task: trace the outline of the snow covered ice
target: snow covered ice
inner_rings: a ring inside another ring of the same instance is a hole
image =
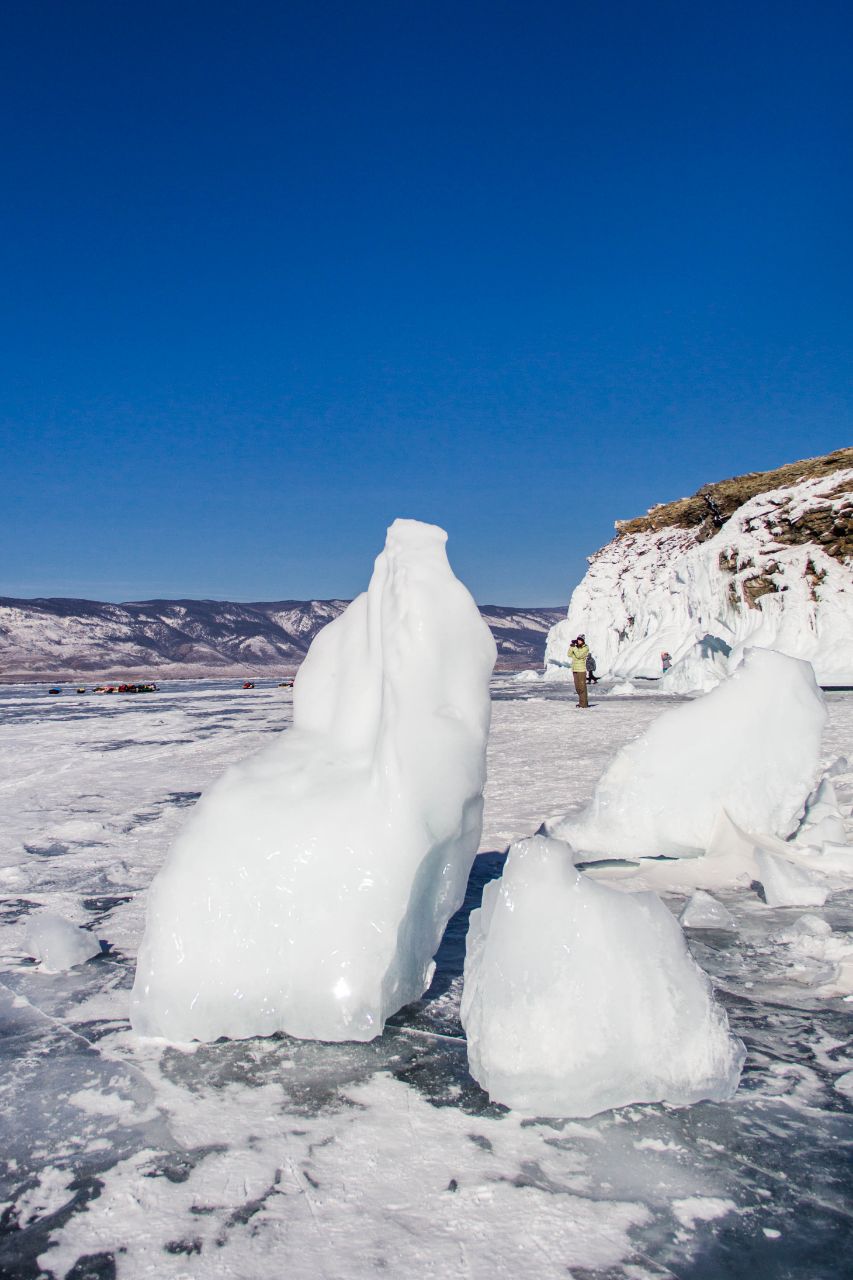
[[[745,1053],[742,1044],[730,1034],[725,1013],[715,1004],[708,981],[691,958],[677,922],[654,893],[628,894],[598,883],[575,869],[569,849],[559,841],[536,836],[512,845],[502,878],[485,887],[482,908],[470,916],[461,1017],[467,1034],[470,1072],[494,1100],[531,1115],[582,1117],[630,1103],[660,1101],[684,1105],[706,1098],[727,1099],[735,1093]]]
[[[494,641],[470,595],[454,576],[446,559],[444,530],[414,521],[397,520],[391,527],[368,589],[315,638],[295,682],[293,728],[257,755],[232,767],[196,806],[152,888],[132,1000],[132,1023],[139,1032],[182,1042],[285,1032],[295,1036],[330,1041],[371,1039],[380,1034],[388,1016],[423,993],[432,977],[433,958],[448,920],[461,904],[480,837],[486,746],[490,717],[489,680],[496,654]]]
[[[82,929],[53,912],[43,911],[33,915],[26,930],[25,943],[36,960],[40,962],[42,970],[48,973],[59,973],[84,963],[95,956],[101,954],[99,943],[92,933]]]
[[[850,1016],[853,981],[853,878],[840,876],[825,906],[806,910],[827,929],[822,935],[794,931],[803,909],[768,907],[747,884],[722,891],[737,931],[689,930],[686,940],[748,1052],[740,1087],[729,1102],[628,1106],[583,1120],[529,1119],[490,1102],[471,1077],[459,1014],[468,911],[479,907],[483,885],[501,873],[506,845],[537,828],[544,814],[585,803],[612,757],[672,704],[659,696],[603,700],[583,723],[564,684],[528,686],[501,675],[494,679],[483,833],[463,908],[448,925],[428,994],[394,1015],[374,1042],[328,1044],[279,1036],[183,1046],[137,1037],[127,1025],[128,1003],[150,884],[193,807],[229,764],[266,745],[291,725],[293,691],[264,680],[245,693],[237,681],[171,682],[144,699],[48,698],[45,687],[0,688],[0,906],[4,920],[0,983],[0,1195],[4,1207],[0,1268],[11,1277],[204,1280],[216,1275],[278,1280],[284,1275],[369,1280],[379,1272],[422,1278],[459,1273],[496,1280],[644,1280],[657,1275],[735,1280],[835,1280],[852,1246],[849,1206],[853,1199]],[[80,922],[111,947],[99,960],[53,976],[34,964],[25,940],[26,921],[45,908]],[[850,843],[853,771],[830,762],[853,754],[853,694],[829,693],[820,764],[828,766]],[[632,889],[652,866],[683,870],[698,860],[646,862],[623,883]],[[586,873],[609,885],[628,870],[599,864]],[[664,902],[677,915],[685,895],[663,887]]]
[[[642,736],[621,750],[601,777],[590,804],[581,812],[550,823],[548,832],[570,843],[581,858],[688,856],[706,852],[721,811],[749,831],[786,836],[796,827],[817,771],[826,708],[809,664],[768,650],[754,649],[726,681],[699,699],[672,707],[651,724]]]

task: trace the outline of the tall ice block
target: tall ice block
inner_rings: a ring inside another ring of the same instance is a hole
[[[256,755],[230,767],[197,803],[152,887],[132,998],[132,1024],[138,1033],[182,1042],[285,1032],[298,1037],[333,1041],[373,1039],[388,1016],[426,990],[444,927],[461,903],[481,833],[485,756],[490,716],[489,679],[496,655],[494,641],[467,589],[455,578],[446,557],[444,530],[413,520],[396,520],[390,528],[368,589],[316,637],[295,681],[293,727]]]

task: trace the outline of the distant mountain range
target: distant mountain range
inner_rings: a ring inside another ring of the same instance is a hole
[[[116,604],[66,598],[20,599],[0,597],[0,681],[157,677],[161,679],[205,676],[274,675],[295,670],[318,631],[347,607],[347,600],[239,603],[203,600],[157,600]],[[498,642],[498,667],[508,668],[542,664],[548,628],[565,616],[565,609],[482,606],[480,611]]]

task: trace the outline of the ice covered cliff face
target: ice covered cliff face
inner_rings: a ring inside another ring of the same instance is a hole
[[[572,596],[567,619],[550,631],[545,664],[565,663],[569,640],[582,630],[598,663],[598,672],[620,678],[661,676],[661,651],[671,653],[674,667],[664,683],[673,692],[703,691],[714,685],[739,663],[745,645],[766,647],[812,662],[820,684],[853,684],[853,566],[848,551],[853,510],[853,466],[756,494],[736,509],[714,533],[714,524],[656,526],[654,508],[647,519],[633,522],[590,560],[589,571]]]
[[[152,888],[132,999],[132,1021],[137,1032],[181,1041],[285,1032],[299,1037],[326,1040],[369,1040],[380,1033],[386,1017],[424,992],[431,977],[434,955],[448,920],[461,904],[480,837],[486,746],[490,717],[489,682],[496,646],[469,593],[449,569],[442,529],[400,519],[392,525],[368,589],[316,637],[296,680],[293,727],[256,756],[233,766],[199,801]]]

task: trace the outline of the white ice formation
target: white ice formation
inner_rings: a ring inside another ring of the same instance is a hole
[[[734,919],[724,905],[703,890],[697,890],[691,897],[681,912],[679,919],[682,926],[697,929],[714,929],[732,931],[736,928]]]
[[[853,450],[834,456],[848,465],[815,476],[808,463],[802,465],[807,478],[795,479],[796,467],[784,468],[785,484],[751,496],[726,519],[714,512],[714,497],[688,499],[650,512],[648,517],[625,524],[613,541],[590,558],[590,569],[571,597],[567,618],[549,632],[545,666],[572,679],[565,667],[570,639],[582,630],[598,664],[598,674],[618,679],[662,677],[662,651],[671,654],[672,668],[659,684],[660,691],[681,693],[706,692],[738,664],[746,646],[767,647],[812,662],[820,684],[853,684],[853,575],[848,547],[853,516]]]
[[[385,1018],[427,989],[444,925],[461,904],[481,831],[486,742],[490,717],[489,683],[496,645],[472,598],[449,568],[442,529],[400,519],[392,525],[367,590],[316,637],[295,681],[293,726],[259,754],[231,767],[197,803],[152,888],[132,999],[132,1022],[138,1033],[182,1041],[286,1032],[300,1038],[367,1041],[381,1033]]]
[[[99,942],[93,934],[75,925],[58,914],[48,911],[41,911],[31,917],[26,928],[24,940],[27,950],[40,964],[42,971],[50,973],[60,973],[82,964],[101,953]]]
[[[573,867],[570,850],[561,842],[537,836],[513,844],[501,879],[486,885],[482,908],[471,915],[465,966],[462,1008],[471,1073],[493,1100],[530,1115],[582,1117],[629,1103],[661,1101],[684,1106],[702,1099],[726,1099],[736,1091],[745,1054],[742,1044],[731,1035],[725,1013],[714,1001],[709,981],[690,956],[680,927],[655,893],[625,893],[596,882]]]
[[[667,709],[641,736],[621,749],[599,780],[590,804],[580,812],[548,825],[549,833],[571,843],[581,860],[614,857],[683,857],[707,852],[723,810],[741,829],[785,838],[796,828],[816,775],[826,708],[809,663],[759,648],[748,652],[735,672],[706,696]]]

